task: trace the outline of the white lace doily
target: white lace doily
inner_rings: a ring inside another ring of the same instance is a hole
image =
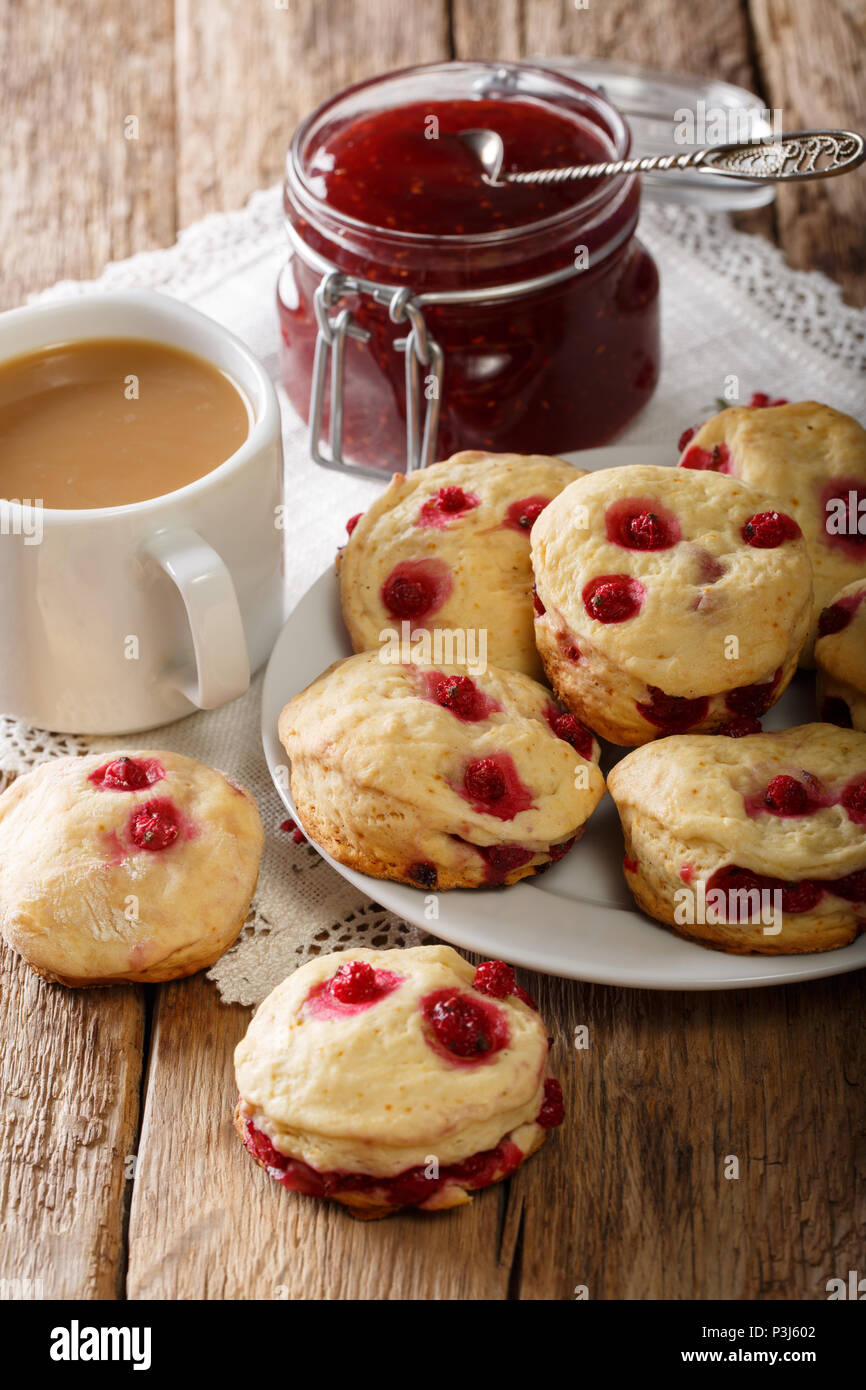
[[[862,413],[866,367],[866,312],[843,306],[838,287],[821,274],[790,271],[779,251],[765,240],[732,231],[726,218],[671,206],[646,205],[640,231],[659,263],[663,285],[663,372],[657,392],[641,418],[622,436],[622,442],[669,442],[673,461],[680,432],[713,412],[729,378],[738,376],[742,400],[758,389],[793,399],[816,398],[852,414]],[[413,944],[430,939],[359,895],[307,845],[296,845],[291,832],[280,829],[287,816],[267,771],[259,737],[260,675],[243,698],[220,710],[198,714],[133,739],[141,746],[167,748],[202,759],[247,784],[259,803],[267,836],[254,907],[240,940],[209,972],[224,1001],[255,1004],[306,957],[356,942],[378,946]],[[227,325],[252,347],[276,380],[278,337],[274,287],[285,253],[280,189],[257,193],[241,212],[211,215],[181,234],[176,246],[109,265],[98,281],[62,282],[35,298],[60,297],[113,288],[149,287],[183,298]],[[287,598],[292,605],[330,562],[344,537],[341,520],[367,507],[381,485],[317,469],[307,457],[304,428],[282,395],[287,491],[295,524],[288,548]],[[48,733],[0,716],[0,775],[8,779],[53,756],[110,750],[119,741]]]

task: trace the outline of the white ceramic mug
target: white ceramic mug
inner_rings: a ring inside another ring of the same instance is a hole
[[[202,356],[229,375],[246,395],[251,415],[249,434],[239,449],[211,472],[174,492],[133,504],[86,510],[34,509],[34,499],[0,500],[0,711],[52,731],[114,734],[150,728],[202,708],[215,708],[247,690],[251,673],[267,658],[283,619],[282,453],[279,409],[273,385],[260,363],[236,336],[195,309],[152,291],[131,291],[81,297],[20,308],[0,315],[0,361],[68,340],[125,336],[162,342]]]

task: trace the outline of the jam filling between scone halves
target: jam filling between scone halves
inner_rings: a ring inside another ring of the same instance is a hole
[[[280,1153],[265,1134],[248,1118],[244,1127],[244,1143],[249,1152],[265,1166],[270,1175],[289,1189],[321,1198],[349,1192],[371,1192],[387,1206],[420,1205],[452,1183],[479,1188],[510,1175],[523,1161],[524,1153],[507,1135],[492,1149],[476,1153],[458,1163],[441,1166],[436,1177],[429,1177],[425,1165],[412,1167],[390,1178],[338,1170],[317,1170],[302,1161]],[[505,1016],[493,1005],[457,988],[443,988],[420,1000],[428,1044],[456,1066],[483,1062],[508,1044],[509,1034]],[[351,961],[341,965],[334,976],[311,989],[302,1007],[318,1018],[338,1019],[374,1006],[403,983],[404,978],[390,971],[374,969],[367,961]],[[515,995],[534,1010],[534,1002],[517,983],[513,968],[502,961],[487,961],[477,967],[472,991],[496,1000]],[[545,1080],[543,1102],[535,1123],[546,1129],[559,1126],[565,1115],[560,1082],[549,1077]]]

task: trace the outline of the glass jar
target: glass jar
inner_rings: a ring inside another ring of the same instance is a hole
[[[311,426],[311,443],[317,462],[380,475],[426,464],[460,449],[555,454],[604,444],[622,430],[652,395],[659,369],[658,274],[654,261],[635,235],[641,190],[637,176],[547,185],[485,186],[477,161],[456,134],[472,126],[497,129],[505,143],[505,169],[528,169],[628,157],[631,136],[623,118],[602,96],[562,74],[523,63],[454,62],[416,67],[358,84],[321,105],[296,132],[288,154],[284,199],[291,250],[278,287],[283,376],[289,399]]]

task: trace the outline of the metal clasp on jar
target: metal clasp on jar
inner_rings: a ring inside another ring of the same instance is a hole
[[[385,286],[334,270],[326,272],[314,295],[314,306],[318,329],[314,358],[309,425],[309,447],[315,463],[337,470],[349,470],[381,479],[381,472],[348,463],[342,456],[344,367],[346,337],[364,343],[370,340],[370,333],[355,322],[348,307],[338,308],[341,299],[365,294],[386,307],[393,324],[408,322],[409,334],[394,341],[394,348],[404,353],[406,393],[406,470],[408,474],[433,462],[437,435],[444,361],[442,351],[427,329],[421,309],[408,287]],[[324,449],[322,435],[325,395],[330,364],[330,436],[328,453]],[[426,396],[427,406],[422,427],[421,420],[421,396]],[[422,393],[422,368],[429,389]]]
[[[312,459],[323,467],[352,472],[382,480],[382,471],[347,462],[342,456],[343,394],[345,340],[347,336],[365,344],[371,335],[354,321],[348,307],[331,314],[343,297],[366,295],[387,308],[393,323],[409,322],[409,334],[394,341],[395,349],[405,351],[406,395],[407,473],[434,463],[444,372],[444,353],[425,325],[423,310],[426,306],[477,305],[510,302],[568,281],[583,272],[580,264],[573,264],[517,282],[474,288],[426,292],[417,296],[406,286],[386,285],[342,272],[334,264],[305,244],[289,221],[286,225],[293,252],[322,278],[313,298],[318,330],[316,342],[309,419],[309,440]],[[633,235],[637,221],[637,213],[593,256],[596,263],[613,253]],[[322,422],[330,357],[330,451],[325,454],[322,443]],[[421,427],[421,368],[429,385],[426,414]]]

